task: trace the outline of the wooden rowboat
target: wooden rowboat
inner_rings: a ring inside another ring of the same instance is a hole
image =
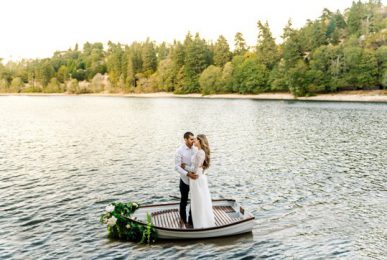
[[[197,229],[188,227],[181,222],[179,212],[179,202],[162,204],[146,205],[141,205],[131,217],[132,220],[139,223],[146,223],[147,213],[151,215],[153,224],[158,233],[159,237],[165,239],[182,239],[203,238],[207,238],[227,236],[251,232],[254,224],[254,216],[250,213],[245,211],[235,200],[229,199],[217,199],[212,200],[215,219],[215,227]]]

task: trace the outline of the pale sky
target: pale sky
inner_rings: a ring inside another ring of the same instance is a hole
[[[0,24],[1,28],[0,51],[0,58],[18,60],[22,58],[38,58],[51,57],[54,51],[68,49],[78,43],[81,48],[86,41],[93,42],[102,42],[106,44],[109,40],[129,44],[135,41],[144,41],[147,37],[159,43],[163,41],[172,43],[174,39],[183,40],[189,30],[193,34],[197,32],[207,40],[215,41],[220,34],[225,35],[231,47],[236,32],[242,32],[248,45],[255,45],[257,39],[258,31],[256,24],[258,20],[268,21],[273,34],[279,42],[283,28],[290,17],[295,27],[303,26],[308,18],[313,20],[320,16],[324,7],[334,11],[338,9],[342,11],[351,6],[352,0],[205,0],[194,0],[190,1],[178,0],[32,0],[0,0]]]

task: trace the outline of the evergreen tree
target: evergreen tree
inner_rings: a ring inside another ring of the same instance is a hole
[[[257,56],[258,60],[264,64],[269,70],[271,70],[279,60],[279,53],[277,49],[277,46],[273,37],[272,36],[269,26],[267,22],[264,24],[260,22],[259,20],[257,24],[259,29],[258,42],[256,48]]]
[[[158,63],[167,58],[170,50],[166,42],[162,42],[161,44],[156,47],[156,50]]]
[[[225,37],[221,35],[218,39],[214,47],[214,65],[221,67],[223,67],[227,62],[231,60],[231,54],[229,46],[227,41]]]
[[[375,55],[372,51],[368,50],[363,50],[359,47],[347,47],[343,49],[344,61],[344,76],[347,86],[353,87],[358,89],[362,89],[366,86],[377,86],[377,78],[378,66],[377,61]]]
[[[210,52],[205,41],[206,40],[201,39],[198,32],[193,40],[190,36],[191,35],[187,35],[185,42],[185,47],[186,51],[185,54],[184,77],[184,81],[183,92],[188,93],[195,93],[199,92],[200,88],[199,83],[199,77],[201,73],[211,62],[210,58],[211,58]]]
[[[244,55],[247,51],[247,47],[242,33],[238,32],[237,32],[234,38],[234,42],[235,46],[234,55]]]
[[[161,61],[160,61],[158,69],[157,74],[159,85],[159,89],[165,91],[174,91],[174,86],[175,88],[174,82],[176,77],[175,68],[174,64],[171,58],[168,58]]]
[[[142,55],[143,63],[143,72],[146,77],[148,77],[156,71],[157,67],[157,60],[156,51],[154,47],[154,43],[147,39],[148,40],[144,43]]]
[[[385,89],[387,89],[387,46],[385,45],[380,47],[375,51],[377,61],[378,69],[378,85],[382,86]]]
[[[107,59],[106,63],[110,80],[113,85],[117,87],[122,74],[123,74],[123,62],[124,52],[120,43],[116,44],[109,42],[108,45]]]

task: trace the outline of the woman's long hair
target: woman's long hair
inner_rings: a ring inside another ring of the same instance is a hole
[[[197,139],[198,139],[201,146],[201,147],[205,153],[205,159],[203,163],[203,169],[208,169],[210,165],[210,149],[209,144],[207,138],[204,134],[199,134],[198,136],[197,134]]]

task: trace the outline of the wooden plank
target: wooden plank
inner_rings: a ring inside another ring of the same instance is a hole
[[[232,213],[237,212],[230,206],[221,206],[224,210],[226,213]]]
[[[232,208],[230,211],[230,208],[226,207],[224,207],[224,211],[223,209],[222,213],[225,217],[226,216],[229,221],[229,223],[231,223],[235,222],[236,219],[235,218],[231,218],[229,214],[227,213],[230,212],[231,214],[232,210],[231,212]]]
[[[225,213],[223,208],[220,206],[219,208],[218,206],[218,210],[220,217],[226,222],[224,223],[228,224],[232,222],[232,219]]]
[[[178,228],[177,224],[174,218],[174,213],[172,209],[169,213],[169,218],[171,219],[172,227],[174,228]]]
[[[156,227],[157,226],[158,226],[157,218],[157,214],[154,212],[150,215],[152,215],[152,221]]]
[[[172,212],[172,216],[174,220],[175,225],[177,229],[180,229],[180,217],[177,210],[175,210]]]
[[[181,229],[186,229],[185,226],[184,224],[183,226],[181,219],[180,220],[180,215],[178,211],[175,211],[174,214],[175,214],[175,218],[177,219],[178,224],[178,228]]]
[[[164,213],[165,212],[161,212],[160,216],[161,214],[163,221],[163,226],[165,227],[169,227],[168,223],[167,218]]]
[[[161,227],[165,227],[164,222],[163,216],[162,215],[160,211],[158,212],[157,212],[159,223],[159,224]]]
[[[170,217],[170,212],[172,211],[168,210],[167,210],[165,214],[165,216],[166,216],[169,227],[173,228],[173,223],[171,218]]]
[[[177,224],[175,220],[174,222],[174,209],[170,209],[161,211],[158,212],[159,216],[160,223],[162,227],[173,228],[179,228],[178,223]]]
[[[153,213],[152,214],[152,221],[155,226],[158,226],[157,219],[157,215]]]
[[[214,208],[214,214],[216,214],[217,215],[221,225],[225,225],[227,224],[227,220],[223,217],[219,209],[220,208]]]
[[[174,221],[173,220],[172,214],[172,210],[168,210],[168,212],[166,213],[169,223],[172,229],[173,228],[177,228],[175,225]]]
[[[177,226],[174,220],[173,214],[173,210],[170,210],[169,214],[168,214],[171,221],[172,225],[173,228],[177,228]]]
[[[215,211],[215,207],[213,207],[213,211],[215,219],[215,225],[217,226],[221,226],[223,225],[221,220],[216,210]]]
[[[219,218],[215,213],[215,212],[214,210],[215,224],[217,226],[221,226],[221,224]]]
[[[220,211],[222,216],[227,220],[228,224],[234,222],[235,220],[236,219],[232,219],[226,212],[227,209],[226,209],[223,207],[222,206]]]
[[[167,209],[156,212],[152,213],[152,218],[154,222],[155,226],[157,226],[174,229],[187,229],[187,227],[181,223],[180,215],[178,209]],[[235,218],[231,218],[227,213],[235,213],[235,210],[230,206],[213,206],[213,211],[215,219],[215,226],[219,227],[220,226],[227,225],[244,219],[240,217]]]
[[[162,222],[161,217],[158,213],[156,216],[157,220],[159,226],[162,226]]]
[[[179,219],[181,222],[181,224],[180,224],[182,228],[183,229],[187,229],[186,225],[181,221],[183,220],[180,220],[180,213],[178,213]]]
[[[224,214],[223,209],[221,207],[217,207],[217,210],[221,219],[223,219],[223,220],[225,224],[229,224],[230,221],[229,220],[228,216]]]
[[[168,211],[165,210],[162,214],[165,220],[166,227],[172,228],[171,227],[168,217]]]
[[[213,210],[214,215],[218,222],[220,226],[223,225],[224,225],[223,219],[221,218],[217,209],[215,207]]]

